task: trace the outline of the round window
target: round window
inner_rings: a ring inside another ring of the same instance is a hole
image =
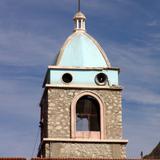
[[[62,77],[63,82],[68,83],[70,83],[73,79],[71,74],[67,73],[65,73]]]
[[[102,73],[100,73],[96,75],[95,80],[96,84],[101,85],[105,85],[108,79],[106,74]]]

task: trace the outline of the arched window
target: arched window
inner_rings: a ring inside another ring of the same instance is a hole
[[[99,97],[95,94],[91,92],[82,92],[74,98],[72,103],[71,110],[71,131],[72,138],[84,138],[103,139],[104,137],[104,115],[103,117],[104,112],[103,110],[104,106],[103,103]]]
[[[93,97],[87,95],[82,97],[77,101],[76,108],[76,131],[100,131],[100,109],[98,101]]]

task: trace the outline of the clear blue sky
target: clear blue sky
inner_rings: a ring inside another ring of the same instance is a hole
[[[47,67],[48,65],[53,63],[56,55],[65,40],[71,33],[73,29],[73,24],[72,19],[76,10],[76,0],[0,0],[0,94],[0,156],[22,156],[31,157],[38,128],[39,118],[39,102],[43,91],[41,87]],[[82,0],[82,11],[87,15],[87,30],[102,46],[106,52],[109,59],[113,67],[121,67],[120,82],[124,89],[123,94],[123,114],[124,138],[129,140],[127,147],[128,157],[139,157],[141,150],[146,154],[151,151],[156,144],[160,141],[160,46],[160,0]]]

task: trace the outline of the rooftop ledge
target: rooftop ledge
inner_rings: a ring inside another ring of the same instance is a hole
[[[71,84],[64,85],[66,84],[62,85],[64,84],[59,85],[47,84],[46,83],[45,88],[74,88],[72,89],[76,88],[89,89],[101,89],[116,90],[122,90],[122,87],[120,86],[97,86],[93,85],[95,86],[91,85],[69,85]]]
[[[86,143],[118,143],[127,144],[128,142],[128,140],[120,139],[70,139],[56,138],[43,138],[43,142],[67,142],[65,143],[70,142],[84,143],[88,142]]]
[[[52,69],[63,70],[96,70],[100,71],[105,70],[118,70],[116,71],[120,72],[120,68],[116,67],[83,67],[69,66],[54,66],[50,65],[49,67],[48,65],[48,69]]]

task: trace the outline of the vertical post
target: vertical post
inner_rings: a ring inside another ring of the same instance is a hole
[[[141,158],[142,160],[143,158],[143,152],[142,150],[140,154]]]
[[[79,13],[81,8],[79,7],[81,7],[80,4],[80,0],[78,0],[78,11]]]

